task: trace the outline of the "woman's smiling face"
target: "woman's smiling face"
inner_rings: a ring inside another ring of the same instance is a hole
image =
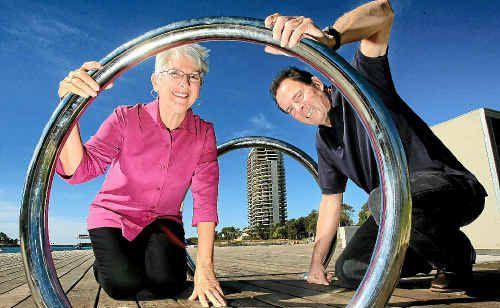
[[[161,104],[172,112],[179,114],[185,113],[194,103],[198,99],[202,81],[198,65],[194,59],[186,55],[181,55],[173,54],[159,72],[155,72],[151,78],[154,89],[158,92]]]

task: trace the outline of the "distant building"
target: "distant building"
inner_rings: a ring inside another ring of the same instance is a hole
[[[500,111],[485,109],[478,109],[432,127],[433,131],[454,154],[465,167],[473,173],[486,189],[488,196],[485,201],[485,208],[481,215],[471,224],[462,229],[469,236],[475,248],[482,249],[500,249],[500,195],[499,175],[500,171]]]
[[[248,221],[249,227],[253,228],[261,225],[268,228],[274,224],[286,221],[287,213],[285,175],[283,157],[282,153],[275,150],[259,147],[252,149],[247,159],[247,186],[248,208]]]
[[[87,247],[91,247],[91,245],[90,236],[87,234],[78,234],[77,239],[78,239],[78,243],[73,246],[76,246],[74,247],[79,249]]]

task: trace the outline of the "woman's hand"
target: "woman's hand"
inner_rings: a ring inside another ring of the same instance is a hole
[[[200,302],[203,307],[209,307],[209,301],[216,307],[222,307],[227,305],[224,299],[224,295],[219,283],[216,277],[212,267],[197,266],[196,269],[194,279],[194,290],[188,300],[195,300],[198,298]]]
[[[60,82],[58,92],[58,96],[61,98],[70,92],[78,95],[85,98],[97,96],[97,93],[100,89],[99,85],[93,78],[89,76],[88,71],[101,69],[102,65],[96,61],[91,61],[83,64],[79,69],[72,71]],[[111,82],[105,89],[111,88],[113,84]]]

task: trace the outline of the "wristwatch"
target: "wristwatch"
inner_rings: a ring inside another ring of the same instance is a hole
[[[335,44],[332,48],[334,52],[335,51],[339,49],[341,41],[340,33],[335,29],[331,26],[324,28],[322,31],[328,35],[332,36],[335,40]]]

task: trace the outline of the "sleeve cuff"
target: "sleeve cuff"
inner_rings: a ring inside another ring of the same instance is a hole
[[[337,194],[346,192],[344,191],[346,190],[341,188],[333,189],[329,189],[321,188],[321,190],[322,194],[329,195]]]
[[[81,173],[80,170],[82,167],[84,158],[83,156],[80,162],[80,163],[73,174],[74,175],[67,175],[64,170],[60,158],[57,158],[56,162],[55,171],[63,180],[70,184],[76,184],[80,183],[78,174]]]
[[[199,217],[193,216],[192,225],[193,227],[197,227],[200,222],[214,222],[216,226],[218,225],[219,221],[217,215],[213,216],[211,216]]]
[[[380,56],[372,57],[367,56],[362,53],[360,48],[357,49],[356,53],[356,57],[365,62],[376,62],[387,61],[388,57],[389,47],[387,47],[385,54]]]

